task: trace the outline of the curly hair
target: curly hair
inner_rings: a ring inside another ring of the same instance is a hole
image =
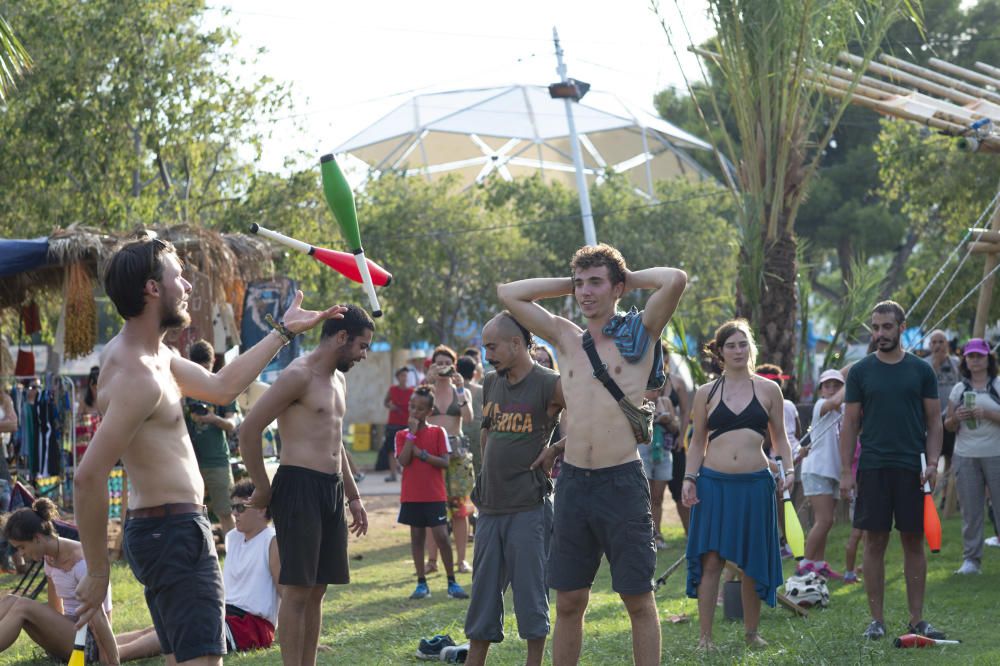
[[[625,282],[627,268],[626,263],[620,251],[609,245],[601,243],[595,246],[586,246],[579,249],[574,253],[570,263],[571,270],[574,274],[578,271],[599,266],[607,266],[610,282],[615,285]]]

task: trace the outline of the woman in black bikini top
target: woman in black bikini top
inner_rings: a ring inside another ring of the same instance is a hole
[[[733,412],[724,400],[725,374],[716,383],[709,393],[707,402],[710,402],[716,390],[719,389],[720,397],[719,401],[707,420],[707,427],[711,431],[708,438],[710,442],[721,434],[742,429],[749,429],[762,436],[766,436],[769,421],[767,412],[757,397],[753,379],[751,385],[753,396],[749,404],[738,414]]]
[[[775,606],[777,589],[783,582],[778,537],[775,485],[762,446],[768,431],[777,453],[790,462],[791,453],[784,426],[783,399],[778,385],[754,374],[756,351],[748,322],[736,319],[720,326],[709,349],[724,368],[721,378],[698,389],[694,400],[693,419],[694,430],[688,451],[681,499],[691,510],[687,551],[688,569],[687,596],[698,599],[701,648],[712,648],[712,625],[722,567],[729,560],[742,570],[741,591],[746,641],[749,646],[766,646],[758,631],[761,599]],[[731,402],[726,402],[727,383]],[[746,402],[747,387],[751,394]]]

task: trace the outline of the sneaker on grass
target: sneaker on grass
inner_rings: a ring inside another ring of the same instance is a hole
[[[953,573],[960,575],[973,575],[981,573],[980,566],[979,564],[971,560],[965,559],[959,569],[958,569]]]
[[[909,625],[908,628],[909,632],[935,640],[942,640],[946,639],[946,634],[936,629],[927,620],[922,620],[915,625]]]
[[[992,536],[984,540],[984,545],[992,547],[1000,547],[1000,537],[996,536]]]
[[[860,583],[856,572],[854,571],[846,571],[843,576],[843,584],[855,584]]]
[[[815,572],[821,576],[828,579],[841,579],[843,575],[833,570],[829,565],[827,561],[822,561],[819,566],[815,568]]]
[[[440,660],[441,653],[445,648],[456,645],[450,635],[437,635],[429,639],[421,639],[416,653],[417,659],[428,660]]]
[[[873,620],[863,633],[863,638],[871,640],[877,640],[885,637],[886,633],[884,623],[877,620]]]
[[[414,591],[410,596],[410,599],[422,599],[429,598],[431,595],[429,588],[426,582],[418,582],[418,583]]]
[[[459,599],[468,599],[469,595],[465,591],[457,582],[452,581],[448,583],[447,594],[450,598]]]
[[[807,575],[810,573],[817,572],[817,570],[814,563],[810,561],[805,563],[799,562],[796,566],[795,576],[801,576]]]
[[[470,645],[468,642],[460,645],[443,648],[440,654],[440,660],[447,663],[465,663],[469,651]]]

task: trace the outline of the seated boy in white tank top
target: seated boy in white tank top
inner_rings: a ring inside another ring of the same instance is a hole
[[[232,508],[237,527],[225,536],[227,554],[223,569],[226,609],[226,631],[227,647],[230,652],[267,648],[273,643],[279,606],[278,579],[280,569],[275,529],[270,524],[270,512],[249,506],[249,500],[254,490],[254,483],[247,478],[236,484],[231,494]]]

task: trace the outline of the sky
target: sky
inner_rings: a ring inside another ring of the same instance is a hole
[[[685,87],[681,70],[648,0],[506,0],[502,2],[475,0],[389,0],[353,3],[312,0],[210,2],[205,24],[230,26],[240,37],[237,54],[258,61],[235,74],[244,77],[268,76],[290,84],[294,109],[276,115],[258,167],[278,171],[289,157],[299,166],[330,151],[416,94],[510,84],[548,84],[557,80],[552,28],[557,27],[569,76],[590,83],[594,89],[607,90],[638,107],[652,111],[652,96],[667,86]],[[685,50],[689,42],[700,43],[713,33],[703,0],[661,0],[661,12],[673,31],[685,73],[698,79],[698,62]],[[680,20],[680,10],[691,36],[690,41]]]

